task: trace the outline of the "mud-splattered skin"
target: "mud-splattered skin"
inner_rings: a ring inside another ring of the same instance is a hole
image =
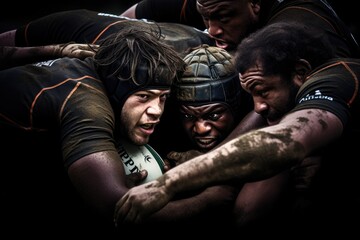
[[[316,71],[311,76],[311,68],[317,66],[298,56],[300,53],[312,54],[309,48],[307,53],[303,44],[299,44],[301,51],[291,52],[294,48],[294,41],[302,39],[311,39],[292,35],[283,38],[278,36],[278,31],[274,36],[271,27],[278,25],[273,24],[264,29],[264,35],[255,35],[249,40],[245,40],[238,46],[236,59],[240,82],[243,89],[252,95],[254,104],[254,111],[266,119],[268,126],[242,135],[233,136],[233,139],[209,152],[186,162],[170,170],[157,180],[149,184],[131,189],[116,205],[115,218],[120,221],[137,222],[163,207],[178,193],[235,180],[246,183],[250,181],[260,181],[276,175],[308,158],[318,156],[318,152],[340,137],[343,131],[343,123],[347,124],[348,104],[358,91],[357,79],[352,79],[354,74],[347,74],[348,68],[340,68],[336,65]],[[284,48],[283,39],[290,39],[289,47]],[[286,35],[290,31],[280,31]],[[326,96],[319,98],[313,95]],[[317,58],[320,54],[313,54]],[[344,77],[347,82],[343,84]],[[289,62],[293,63],[290,67]]]
[[[339,137],[342,132],[343,127],[339,119],[331,113],[317,109],[307,109],[290,113],[281,120],[278,124],[250,132],[236,138],[217,149],[188,161],[170,170],[157,180],[131,189],[117,204],[115,214],[115,221],[121,222],[125,221],[140,222],[149,215],[160,209],[168,203],[175,194],[183,191],[221,183],[225,181],[236,179],[240,181],[259,180],[275,175],[284,169],[297,163],[312,153],[312,151],[327,145],[331,141]]]

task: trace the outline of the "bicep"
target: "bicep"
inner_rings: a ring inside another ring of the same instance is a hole
[[[332,113],[321,109],[309,108],[311,109],[304,109],[292,112],[288,114],[281,120],[279,124],[271,127],[274,130],[288,130],[291,135],[292,140],[300,143],[305,149],[307,157],[314,151],[327,145],[335,140],[340,137],[343,131],[343,126],[341,121],[339,117]]]
[[[68,171],[69,178],[77,190],[84,199],[87,202],[96,209],[97,209],[101,212],[112,211],[117,200],[121,198],[128,190],[125,184],[125,173],[123,165],[119,156],[116,151],[105,151],[101,152],[98,152],[87,155],[79,159],[69,166]]]

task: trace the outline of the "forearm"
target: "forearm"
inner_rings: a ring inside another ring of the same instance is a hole
[[[166,172],[160,179],[159,184],[163,186],[169,194],[173,196],[178,192],[223,183],[227,181],[236,179],[244,182],[260,180],[270,177],[301,161],[315,150],[321,148],[341,135],[342,131],[342,125],[339,119],[335,115],[325,111],[317,109],[305,109],[290,114],[282,120],[279,124],[249,132],[230,141],[218,148],[208,153],[192,159]]]
[[[17,66],[25,64],[30,63],[47,60],[59,57],[61,54],[60,48],[50,45],[51,46],[28,47],[15,47],[1,46],[0,49],[1,54],[0,55],[0,65],[1,69],[9,68],[10,67]]]
[[[219,185],[207,188],[199,193],[191,193],[171,201],[162,209],[151,216],[147,220],[151,222],[178,222],[201,221],[203,224],[205,220],[209,222],[219,221],[218,217],[222,216],[229,217],[231,213],[235,200],[239,191],[238,188],[228,185]]]
[[[298,163],[308,156],[341,136],[343,128],[342,123],[338,117],[331,113],[320,109],[303,109],[289,114],[281,120],[279,124],[252,131],[237,137],[218,148],[183,163],[166,172],[156,180],[129,190],[117,203],[115,213],[115,222],[124,222],[128,221],[139,222],[162,208],[179,193],[221,184],[230,183],[229,181],[246,182],[262,180],[273,176]]]
[[[88,44],[80,44],[69,42],[71,43],[57,44],[44,46],[28,47],[22,47],[0,46],[0,68],[3,69],[15,66],[42,61],[44,61],[61,57],[72,57],[82,59],[94,56],[97,49],[98,49],[98,45]]]
[[[16,30],[9,30],[11,31],[4,32],[0,34],[0,46],[15,46],[15,40]]]
[[[217,184],[236,179],[244,182],[261,180],[272,176],[295,164],[306,156],[306,152],[303,146],[298,141],[293,141],[290,134],[284,134],[282,129],[271,131],[267,129],[250,132],[226,143],[222,147],[188,161],[170,170],[163,175],[164,183],[167,190],[173,194],[187,190]]]

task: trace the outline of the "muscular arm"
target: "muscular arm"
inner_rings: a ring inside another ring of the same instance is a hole
[[[74,57],[82,59],[93,56],[98,46],[96,45],[80,44],[70,43],[65,44],[59,44],[43,46],[31,47],[0,46],[0,69],[3,69],[15,66],[42,61],[53,59],[61,57]]]
[[[163,208],[148,219],[152,222],[157,221],[164,221],[168,222],[173,221],[186,220],[204,216],[210,212],[213,212],[219,209],[229,208],[233,205],[239,189],[229,186],[231,185],[217,185],[206,189],[198,194],[194,194],[193,196],[177,200],[172,200]],[[258,114],[254,112],[250,112],[238,125],[222,144],[244,133],[262,126],[266,124],[265,120]],[[264,180],[264,183],[248,183],[246,188],[241,190],[239,198],[241,194],[242,203],[248,200],[250,196],[260,198],[264,195],[258,196],[255,194],[248,194],[251,190],[259,188],[256,186],[274,186],[274,188],[280,184],[270,184],[271,180],[268,181]],[[185,162],[191,158],[203,154],[192,150],[185,152],[170,152],[167,157],[179,164]],[[244,211],[248,212],[248,209],[243,205],[235,210],[239,211],[235,215],[244,214]],[[219,221],[217,214],[211,214],[215,218],[204,217],[206,221]],[[228,218],[231,214],[228,212],[222,214]],[[271,207],[273,202],[270,203]]]
[[[277,214],[279,214],[278,209],[282,207],[280,206],[281,200],[285,196],[285,192],[289,190],[289,170],[285,171],[267,179],[259,181],[246,183],[241,190],[238,196],[234,205],[234,209],[233,214],[234,214],[235,222],[237,227],[244,227],[248,226],[252,224],[258,220],[269,216],[271,220],[273,215],[275,219]]]
[[[290,113],[277,125],[263,128],[247,133],[232,140],[217,149],[188,161],[170,170],[155,181],[133,188],[116,204],[115,218],[119,221],[128,221],[139,222],[150,214],[160,209],[177,193],[189,190],[222,183],[233,179],[237,179],[245,182],[261,180],[275,175],[300,161],[317,149],[326,145],[341,135],[343,127],[341,121],[333,114],[326,111],[315,109],[307,109]]]
[[[15,42],[16,28],[15,30],[11,30],[6,32],[1,33],[0,36],[0,46],[15,46]]]
[[[93,209],[100,214],[111,218],[116,201],[124,195],[129,190],[126,186],[125,173],[122,162],[117,152],[112,152],[100,152],[91,154],[83,157],[69,166],[68,171],[69,176],[74,186],[83,198]]]
[[[152,223],[157,222],[168,223],[175,222],[179,223],[179,222],[200,221],[204,224],[214,222],[220,222],[231,215],[231,211],[237,195],[238,189],[229,185],[216,185],[218,186],[209,187],[199,193],[197,193],[193,196],[185,197],[181,197],[181,199],[171,201],[162,209],[151,216],[148,220]]]

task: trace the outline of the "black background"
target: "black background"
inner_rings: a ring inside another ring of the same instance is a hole
[[[44,16],[51,13],[66,10],[85,8],[91,10],[111,13],[120,15],[122,12],[137,2],[137,0],[87,0],[89,1],[81,0],[73,0],[51,1],[41,0],[15,1],[10,0],[2,3],[0,18],[0,33],[9,30],[14,29],[23,24],[25,24],[31,20]]]

